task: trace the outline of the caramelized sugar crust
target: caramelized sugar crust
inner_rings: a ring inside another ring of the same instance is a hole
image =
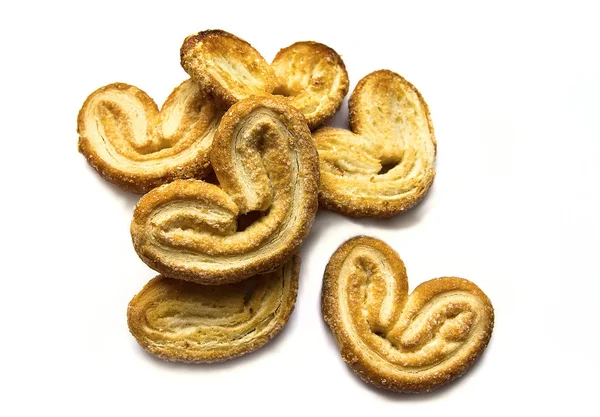
[[[330,327],[344,360],[361,379],[384,389],[401,392],[419,392],[430,391],[462,375],[484,351],[491,337],[494,323],[494,310],[488,297],[472,282],[458,277],[443,277],[422,283],[409,295],[405,265],[396,252],[384,242],[370,237],[358,236],[344,243],[332,256],[325,270],[322,297],[322,309],[325,321]]]
[[[151,280],[130,302],[127,313],[129,329],[140,345],[151,354],[166,360],[188,362],[218,362],[234,358],[260,348],[281,331],[292,313],[297,295],[300,260],[296,255],[284,265],[269,273],[254,276],[242,282],[215,286],[208,286],[170,278],[160,275]]]
[[[79,150],[103,178],[127,191],[143,193],[159,185],[181,178],[200,178],[211,172],[209,154],[215,132],[223,112],[214,106],[202,92],[198,85],[187,79],[171,93],[160,111],[154,101],[143,91],[133,86],[121,83],[110,84],[93,92],[84,103],[78,115]]]
[[[231,107],[223,117],[216,133],[210,159],[220,186],[194,180],[180,180],[154,189],[142,197],[135,208],[131,228],[134,247],[140,258],[152,268],[168,276],[206,284],[220,284],[240,281],[254,275],[279,267],[295,253],[308,234],[318,208],[318,157],[303,116],[282,97],[262,96],[243,100]]]
[[[341,105],[349,86],[348,75],[342,59],[334,50],[324,45],[313,41],[299,42],[279,51],[270,66],[257,50],[245,41],[223,30],[207,30],[186,38],[181,49],[181,63],[186,72],[200,85],[206,93],[226,108],[247,97],[273,94],[288,97],[291,104],[303,113],[311,130],[323,124],[332,117]]]
[[[349,101],[349,114],[350,130],[328,127],[321,128],[312,134],[319,152],[321,177],[320,202],[324,207],[352,216],[390,217],[400,213],[415,205],[425,196],[435,178],[436,141],[428,107],[418,90],[401,76],[388,70],[381,70],[372,73],[360,80]]]
[[[293,106],[300,110],[306,118],[309,128],[312,130],[322,125],[335,115],[339,109],[349,89],[349,78],[343,60],[334,50],[323,44],[311,41],[296,43],[286,48],[280,50],[272,62],[272,66],[280,83],[273,93],[281,94],[290,98]]]
[[[277,85],[276,75],[266,60],[247,42],[228,32],[221,30],[207,30],[187,37],[182,45],[180,53],[182,67],[201,87],[208,95],[218,101],[226,108],[247,97],[270,94]]]

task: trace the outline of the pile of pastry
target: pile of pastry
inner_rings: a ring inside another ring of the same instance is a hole
[[[190,362],[208,362],[228,360],[262,347],[284,327],[295,305],[300,271],[299,249],[309,233],[319,206],[351,216],[394,217],[419,202],[430,188],[435,175],[436,141],[427,105],[415,87],[398,74],[387,70],[375,71],[360,80],[349,100],[349,130],[322,126],[338,111],[349,88],[348,74],[341,57],[332,49],[315,41],[299,42],[281,50],[270,65],[249,43],[223,30],[207,30],[186,38],[181,48],[181,64],[190,77],[173,90],[160,110],[148,95],[132,85],[117,83],[100,88],[88,97],[78,115],[79,150],[102,177],[124,190],[144,194],[135,207],[130,230],[135,251],[148,266],[159,272],[130,302],[127,312],[129,329],[142,348],[163,359]],[[429,391],[461,375],[480,356],[490,340],[494,320],[493,307],[485,294],[472,282],[451,276],[424,282],[409,295],[406,270],[398,254],[381,240],[362,236],[347,241],[332,256],[324,272],[322,310],[347,364],[364,380],[390,390],[409,392]]]

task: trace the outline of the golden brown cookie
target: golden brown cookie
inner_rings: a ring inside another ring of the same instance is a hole
[[[187,37],[182,45],[180,53],[182,67],[202,88],[207,94],[222,103],[223,107],[229,107],[238,101],[247,97],[270,94],[277,85],[277,79],[274,72],[258,51],[245,41],[223,30],[207,30]]]
[[[220,284],[238,281],[280,266],[294,254],[308,234],[318,207],[318,157],[307,126],[301,113],[287,104],[284,98],[272,96],[244,99],[231,107],[223,117],[215,136],[210,158],[220,186],[193,180],[181,180],[156,188],[142,197],[135,208],[131,229],[134,247],[141,259],[154,269],[168,276],[206,284]]]
[[[216,128],[223,112],[215,107],[202,93],[198,85],[188,79],[174,89],[159,112],[155,102],[144,92],[133,86],[117,83],[100,88],[90,95],[84,103],[78,115],[79,150],[102,177],[125,190],[141,194],[157,186],[179,178],[198,178],[210,172],[209,153]]]
[[[304,115],[311,130],[316,128],[323,124],[333,116],[340,107],[348,91],[349,85],[348,75],[342,58],[332,49],[325,45],[311,41],[296,43],[286,48],[280,50],[272,62],[272,66],[275,71],[279,81],[278,87],[274,90],[274,94],[280,94],[290,98],[293,106],[300,110]]]
[[[214,286],[208,286],[170,278],[160,275],[151,280],[130,302],[127,313],[129,329],[140,345],[150,353],[166,360],[189,362],[218,362],[234,358],[258,349],[274,337],[285,325],[293,310],[297,294],[300,265],[300,258],[296,256],[281,267],[271,272],[255,276],[239,283]]]
[[[256,49],[241,39],[223,30],[207,30],[186,38],[181,49],[181,64],[188,74],[210,95],[227,107],[244,98],[271,94],[287,96],[292,104],[305,115],[310,130],[318,127],[332,117],[339,108],[348,90],[348,76],[342,59],[334,50],[320,43],[309,41],[296,43],[279,51],[270,67]]]
[[[349,114],[350,130],[325,127],[313,133],[320,159],[321,182],[320,187],[320,203],[325,207],[352,216],[375,216],[388,217],[401,213],[419,202],[429,189],[435,177],[436,142],[427,104],[415,87],[399,75],[387,70],[381,70],[372,73],[360,80],[349,101]]]
[[[483,352],[490,340],[494,323],[494,310],[488,297],[473,283],[461,278],[447,277],[430,280],[419,285],[409,297],[407,276],[403,262],[394,250],[378,239],[361,236],[346,241],[332,256],[325,270],[322,297],[322,308],[325,320],[331,329],[345,361],[360,378],[381,388],[402,392],[422,392],[432,390],[463,374]]]

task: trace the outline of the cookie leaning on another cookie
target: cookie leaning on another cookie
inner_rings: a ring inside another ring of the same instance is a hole
[[[415,205],[425,196],[435,177],[436,142],[427,104],[415,87],[399,75],[387,70],[381,70],[372,73],[360,80],[349,101],[349,114],[350,130],[327,127],[318,130],[312,134],[319,152],[321,177],[320,192],[320,203],[325,207],[352,216],[366,216],[389,217],[400,213]]]
[[[253,275],[274,269],[288,260],[298,249],[310,231],[318,206],[318,157],[303,115],[281,97],[263,96],[242,100],[231,107],[223,117],[215,136],[210,158],[220,186],[192,180],[180,180],[154,189],[140,199],[134,211],[131,230],[134,247],[141,259],[154,269],[168,276],[206,284],[221,284],[240,281]]]
[[[300,265],[300,258],[296,256],[281,267],[270,273],[255,276],[239,283],[214,286],[207,286],[165,277],[160,275],[150,281],[130,302],[127,313],[129,329],[140,345],[150,353],[166,360],[189,362],[218,362],[234,358],[260,348],[277,334],[287,322],[293,310],[297,294]]]
[[[379,387],[399,392],[422,392],[432,390],[463,374],[483,352],[491,338],[494,322],[494,311],[490,300],[475,284],[462,278],[446,277],[423,282],[408,296],[408,281],[404,264],[396,252],[381,240],[363,236],[348,240],[333,254],[325,270],[322,295],[322,308],[325,321],[330,327],[344,360],[360,378]]]
[[[198,85],[188,79],[174,89],[159,112],[155,103],[146,93],[131,85],[116,83],[98,89],[87,98],[78,115],[79,150],[103,178],[127,191],[143,193],[157,186],[179,178],[199,178],[211,172],[209,156],[214,134],[223,112],[215,107],[203,94]]]
[[[339,108],[348,91],[349,81],[343,60],[334,50],[324,45],[313,41],[299,42],[279,51],[270,66],[255,48],[245,41],[227,32],[220,30],[209,30],[187,37],[181,48],[181,63],[186,72],[212,97],[226,107],[231,106],[236,102],[247,97],[273,94],[288,97],[291,104],[303,113],[311,130],[316,128],[332,117]]]

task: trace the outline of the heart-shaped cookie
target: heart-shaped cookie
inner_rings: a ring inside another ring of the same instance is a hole
[[[144,262],[165,275],[204,284],[220,284],[240,281],[253,275],[274,269],[284,263],[294,254],[309,232],[318,207],[318,157],[303,115],[281,97],[263,96],[242,100],[231,107],[223,117],[215,135],[210,161],[221,186],[193,180],[180,180],[154,189],[140,199],[134,211],[131,232],[135,249]]]
[[[491,338],[494,322],[494,311],[490,300],[475,284],[462,278],[446,277],[423,282],[408,296],[408,281],[404,264],[396,252],[385,243],[377,239],[361,236],[346,241],[332,256],[325,270],[322,297],[322,308],[325,321],[331,329],[345,361],[360,378],[379,387],[400,392],[420,392],[432,390],[463,374],[483,352]]]
[[[186,38],[181,48],[181,63],[186,72],[212,97],[226,108],[246,97],[273,94],[288,97],[291,104],[303,113],[310,129],[314,129],[324,123],[334,115],[341,105],[349,86],[348,76],[342,59],[334,50],[320,43],[309,41],[296,43],[279,51],[271,65],[249,43],[223,30],[207,30]]]
[[[187,80],[173,90],[160,111],[154,101],[144,92],[133,86],[121,83],[110,84],[97,90],[89,96],[81,108],[78,118],[79,150],[102,177],[127,191],[143,193],[159,185],[181,178],[199,178],[211,172],[209,154],[214,134],[223,113],[212,104],[193,81]]]
[[[317,130],[313,135],[319,154],[321,175],[320,202],[323,206],[350,216],[369,216],[388,217],[401,213],[419,202],[429,189],[435,177],[436,142],[427,104],[415,87],[399,75],[387,70],[381,70],[372,73],[360,80],[349,101],[349,116],[350,130],[328,127]]]

